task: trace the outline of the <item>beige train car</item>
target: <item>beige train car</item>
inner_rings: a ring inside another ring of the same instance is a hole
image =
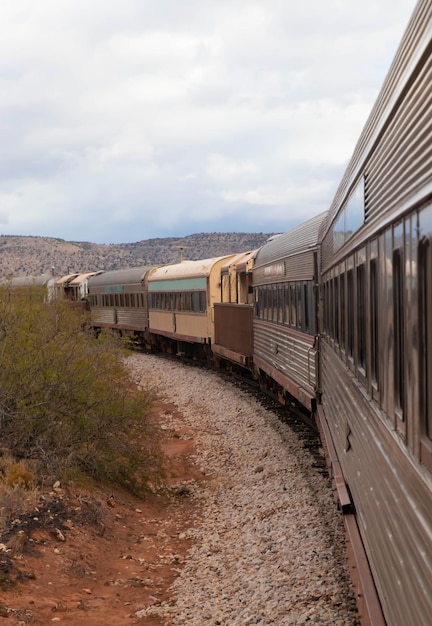
[[[233,364],[248,368],[252,368],[253,338],[252,331],[253,309],[253,288],[252,281],[254,260],[258,250],[252,250],[240,254],[229,260],[221,267],[222,302],[214,304],[215,320],[215,342],[212,348],[215,355]]]
[[[208,357],[215,337],[214,320],[214,304],[221,301],[221,268],[234,254],[197,261],[184,261],[180,263],[156,269],[149,278],[148,285],[149,309],[149,330],[153,337],[152,342],[166,349],[181,353],[193,353],[198,345]]]

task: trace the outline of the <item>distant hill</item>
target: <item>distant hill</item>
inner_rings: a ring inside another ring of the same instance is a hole
[[[237,253],[259,248],[273,233],[199,233],[180,238],[155,238],[127,244],[98,244],[87,242],[66,241],[62,239],[45,237],[0,235],[0,277],[47,274],[64,275],[68,273],[104,270],[120,269],[143,265],[160,265],[179,262],[181,246],[183,259],[196,260]]]

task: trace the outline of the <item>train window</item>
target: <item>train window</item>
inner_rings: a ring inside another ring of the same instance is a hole
[[[378,370],[379,364],[378,353],[378,266],[377,259],[375,258],[370,260],[370,336],[371,348],[370,371],[372,384],[376,387],[378,386]]]
[[[332,281],[330,278],[327,282],[327,332],[329,337],[333,337],[333,296]]]
[[[207,302],[207,295],[206,291],[202,291],[204,292],[200,292],[200,308],[202,312],[206,312]]]
[[[261,304],[262,308],[262,314],[261,316],[263,320],[267,319],[267,291],[266,286],[263,286],[261,292],[262,300]]]
[[[345,350],[346,335],[345,328],[346,311],[345,286],[345,272],[339,276],[339,293],[340,325],[339,344],[342,350]]]
[[[299,329],[300,328],[302,327],[303,319],[303,307],[302,296],[301,283],[296,283],[296,287],[297,309],[297,321],[296,325]]]
[[[277,285],[272,285],[272,320],[273,322],[277,322],[278,316],[278,298]]]
[[[357,296],[356,300],[357,306],[357,326],[358,332],[357,361],[358,366],[364,375],[366,372],[366,321],[365,300],[366,296],[365,279],[365,264],[363,263],[357,267]]]
[[[296,292],[295,283],[291,283],[290,286],[290,325],[294,327],[297,325],[297,315]]]
[[[304,312],[304,330],[307,332],[311,331],[310,330],[310,325],[309,308],[308,287],[308,283],[304,281],[303,286],[303,290]]]
[[[283,323],[284,304],[283,299],[284,293],[283,289],[283,285],[279,284],[277,287],[277,322],[279,323]]]
[[[323,332],[328,335],[328,286],[327,282],[323,282],[322,288],[322,292],[323,310],[324,308],[322,321],[323,327]]]
[[[333,285],[333,296],[334,318],[334,337],[337,344],[339,344],[340,340],[340,313],[339,290],[339,277],[335,277],[337,278],[332,279]]]
[[[422,433],[421,457],[423,461],[432,466],[432,452],[430,442],[432,438],[432,391],[431,387],[432,365],[432,271],[432,257],[431,242],[429,237],[424,237],[420,240],[418,252],[419,280],[419,318],[420,344],[420,415],[423,416],[421,425]],[[425,437],[430,441],[426,450],[423,444]]]
[[[329,336],[334,339],[334,313],[333,315],[334,307],[334,280],[333,278],[329,280],[329,296],[328,300],[329,308]]]
[[[290,323],[290,319],[289,314],[290,316],[289,299],[289,285],[285,283],[284,288],[284,321],[285,325],[289,325]]]
[[[269,313],[270,317],[269,316],[270,321],[276,321],[276,313],[277,315],[276,306],[277,302],[276,301],[276,286],[271,284],[270,289],[270,309]]]
[[[354,282],[353,271],[351,268],[347,273],[347,341],[347,351],[349,358],[353,359],[354,353]]]
[[[403,297],[403,267],[401,250],[397,248],[393,250],[392,264],[393,268],[393,314],[394,336],[394,378],[395,408],[403,414],[404,384],[404,377],[403,372],[404,368],[403,329],[404,322],[403,309],[404,304]]]
[[[266,290],[267,306],[267,315],[266,319],[269,321],[272,321],[273,311],[273,286],[269,284]]]
[[[199,312],[199,292],[196,292],[192,293],[192,311],[195,312]]]

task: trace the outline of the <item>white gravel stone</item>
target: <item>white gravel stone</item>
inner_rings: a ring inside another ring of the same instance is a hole
[[[175,626],[274,624],[279,625],[356,626],[360,624],[350,581],[345,552],[343,521],[335,506],[329,480],[312,467],[313,460],[291,429],[253,398],[227,383],[218,374],[148,355],[135,353],[127,359],[136,382],[156,389],[159,397],[175,403],[196,434],[198,452],[194,463],[211,479],[199,487],[194,486],[194,495],[201,499],[203,514],[196,526],[187,531],[195,540],[173,586],[174,600],[171,604],[151,605],[138,616],[144,620],[151,615],[159,615]],[[175,429],[175,417],[167,415],[167,424]]]

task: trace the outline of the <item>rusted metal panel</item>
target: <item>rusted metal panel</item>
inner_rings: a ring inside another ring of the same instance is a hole
[[[252,356],[253,347],[252,336],[252,330],[253,308],[251,305],[244,305],[225,303],[215,303],[214,308],[215,332],[215,344],[234,352],[248,357]],[[213,346],[214,351],[216,346]]]
[[[388,419],[373,402],[365,402],[364,388],[333,351],[324,339],[321,344],[323,387],[323,407],[342,471],[356,506],[359,528],[382,603],[387,622],[393,626],[405,626],[412,623],[426,624],[432,614],[432,520],[430,505],[430,476],[401,450],[401,439],[396,431],[388,428]]]

